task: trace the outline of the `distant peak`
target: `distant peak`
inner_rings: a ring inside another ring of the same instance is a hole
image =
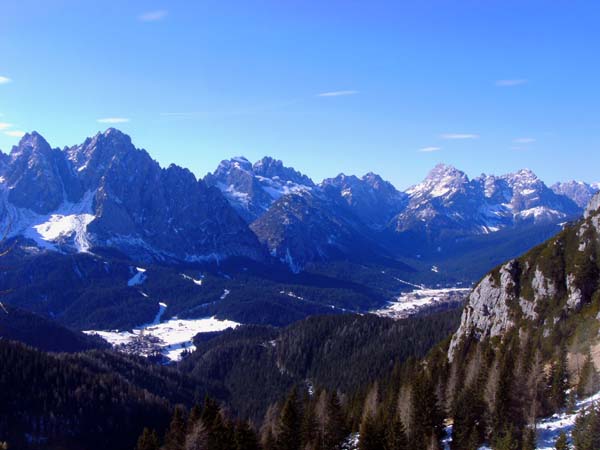
[[[13,148],[13,152],[20,152],[27,148],[32,149],[36,151],[51,151],[51,148],[49,144],[42,135],[35,131],[25,134],[20,140],[17,146]]]
[[[511,174],[507,175],[506,178],[513,181],[523,183],[534,183],[539,181],[538,177],[531,169],[525,168]]]
[[[461,178],[466,177],[466,174],[458,169],[451,165],[440,163],[435,166],[429,173],[427,176],[427,179],[432,180],[449,177],[454,178]]]

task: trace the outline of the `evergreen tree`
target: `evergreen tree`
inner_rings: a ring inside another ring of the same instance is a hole
[[[386,429],[385,436],[384,450],[407,450],[409,449],[407,437],[405,428],[398,413],[391,422]]]
[[[591,395],[597,391],[599,386],[598,372],[596,371],[591,354],[588,351],[588,354],[581,369],[579,379],[576,390],[577,390],[577,395],[581,398]]]
[[[566,348],[561,347],[556,361],[552,364],[548,380],[548,396],[550,404],[554,412],[558,411],[566,406],[567,396],[566,392],[569,386],[568,381],[567,356]]]
[[[193,429],[195,424],[201,419],[202,413],[202,408],[197,404],[196,403],[190,412],[188,419],[187,430],[188,428],[188,434]]]
[[[194,424],[190,431],[188,433],[185,440],[185,450],[209,450],[209,434],[208,430],[203,421],[199,419]]]
[[[225,419],[223,411],[219,411],[213,422],[208,427],[208,448],[211,450],[230,450],[235,448],[235,436],[234,430],[230,423]]]
[[[452,450],[473,449],[477,449],[483,443],[485,436],[485,405],[477,384],[467,388],[459,396],[455,404],[453,416],[454,417],[453,432],[453,436],[451,446]]]
[[[158,437],[155,430],[151,430],[148,428],[144,428],[143,432],[138,439],[136,447],[136,450],[159,450],[159,442]],[[1,445],[0,449],[2,449]]]
[[[493,443],[492,448],[494,450],[521,450],[521,448],[517,434],[513,428],[510,426],[497,436]]]
[[[204,403],[202,411],[200,418],[205,425],[209,425],[213,423],[219,414],[219,404],[213,399],[209,397],[206,397]]]
[[[301,434],[302,442],[306,448],[307,444],[315,445],[318,437],[318,426],[317,419],[315,415],[315,407],[314,402],[308,401],[305,404],[302,417]]]
[[[527,428],[523,434],[523,439],[522,450],[536,450],[537,446],[537,445],[536,433],[535,428],[531,427],[528,428]]]
[[[338,394],[334,392],[329,393],[322,391],[315,406],[315,415],[317,426],[316,450],[335,450],[340,449],[348,433],[346,427],[345,420]]]
[[[572,432],[572,437],[575,450],[596,450],[600,448],[600,410],[593,404],[589,409],[584,411],[577,417],[574,428]]]
[[[444,419],[439,407],[432,379],[422,369],[415,378],[413,385],[411,401],[411,422],[410,440],[411,448],[421,448],[429,446],[432,441],[439,444],[444,435]]]
[[[290,393],[282,409],[279,422],[279,430],[277,440],[277,447],[281,449],[292,450],[300,450],[301,444],[301,426],[302,420],[300,415],[296,387]]]
[[[257,436],[255,432],[252,428],[248,422],[239,422],[235,428],[235,434],[234,438],[235,442],[235,450],[258,450],[260,449]]]
[[[183,407],[177,406],[174,411],[170,425],[165,437],[165,441],[164,450],[183,450],[186,436],[186,424]]]
[[[384,438],[381,426],[371,414],[367,414],[363,419],[361,423],[360,429],[359,450],[381,450],[384,446]]]
[[[555,443],[555,450],[569,450],[568,439],[567,441],[567,436],[565,432],[561,432]]]

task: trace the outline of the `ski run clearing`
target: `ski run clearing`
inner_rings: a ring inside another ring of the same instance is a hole
[[[130,353],[146,356],[159,352],[172,361],[178,361],[184,351],[194,351],[193,338],[198,333],[221,331],[230,328],[235,328],[241,324],[228,320],[220,320],[214,317],[195,319],[183,319],[173,318],[167,321],[160,323],[161,318],[167,306],[165,303],[159,303],[159,312],[152,323],[141,326],[129,331],[101,331],[91,330],[84,333],[97,335],[106,340],[118,350]]]

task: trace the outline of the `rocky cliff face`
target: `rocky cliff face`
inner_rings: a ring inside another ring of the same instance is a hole
[[[541,331],[545,337],[552,333],[556,324],[593,302],[600,292],[599,278],[600,274],[600,194],[597,194],[587,207],[584,219],[566,228],[555,237],[519,258],[507,262],[484,277],[470,294],[461,319],[461,324],[451,341],[448,356],[452,361],[460,344],[470,339],[478,341],[502,336],[515,327],[520,330],[535,329]]]
[[[136,259],[149,260],[201,261],[239,256],[261,259],[265,256],[257,239],[219,191],[198,180],[187,170],[173,165],[164,170],[145,151],[136,149],[128,136],[113,128],[86,140],[83,144],[62,151],[53,148],[37,133],[27,134],[12,151],[2,174],[2,223],[10,226],[12,235],[23,235],[41,247],[66,251],[89,251],[96,246],[114,248]]]

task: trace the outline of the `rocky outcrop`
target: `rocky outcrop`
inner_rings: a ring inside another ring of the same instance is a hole
[[[452,338],[448,354],[452,361],[461,342],[470,339],[479,341],[495,337],[501,337],[514,326],[526,327],[528,323],[533,323],[540,327],[544,327],[543,336],[548,337],[553,326],[567,315],[577,313],[584,305],[592,300],[599,290],[598,279],[600,265],[597,259],[597,247],[600,243],[600,230],[596,225],[600,219],[600,195],[596,195],[586,210],[585,218],[574,224],[546,243],[523,256],[507,263],[483,278],[470,295],[464,310],[459,328]],[[552,306],[546,309],[547,303]]]

